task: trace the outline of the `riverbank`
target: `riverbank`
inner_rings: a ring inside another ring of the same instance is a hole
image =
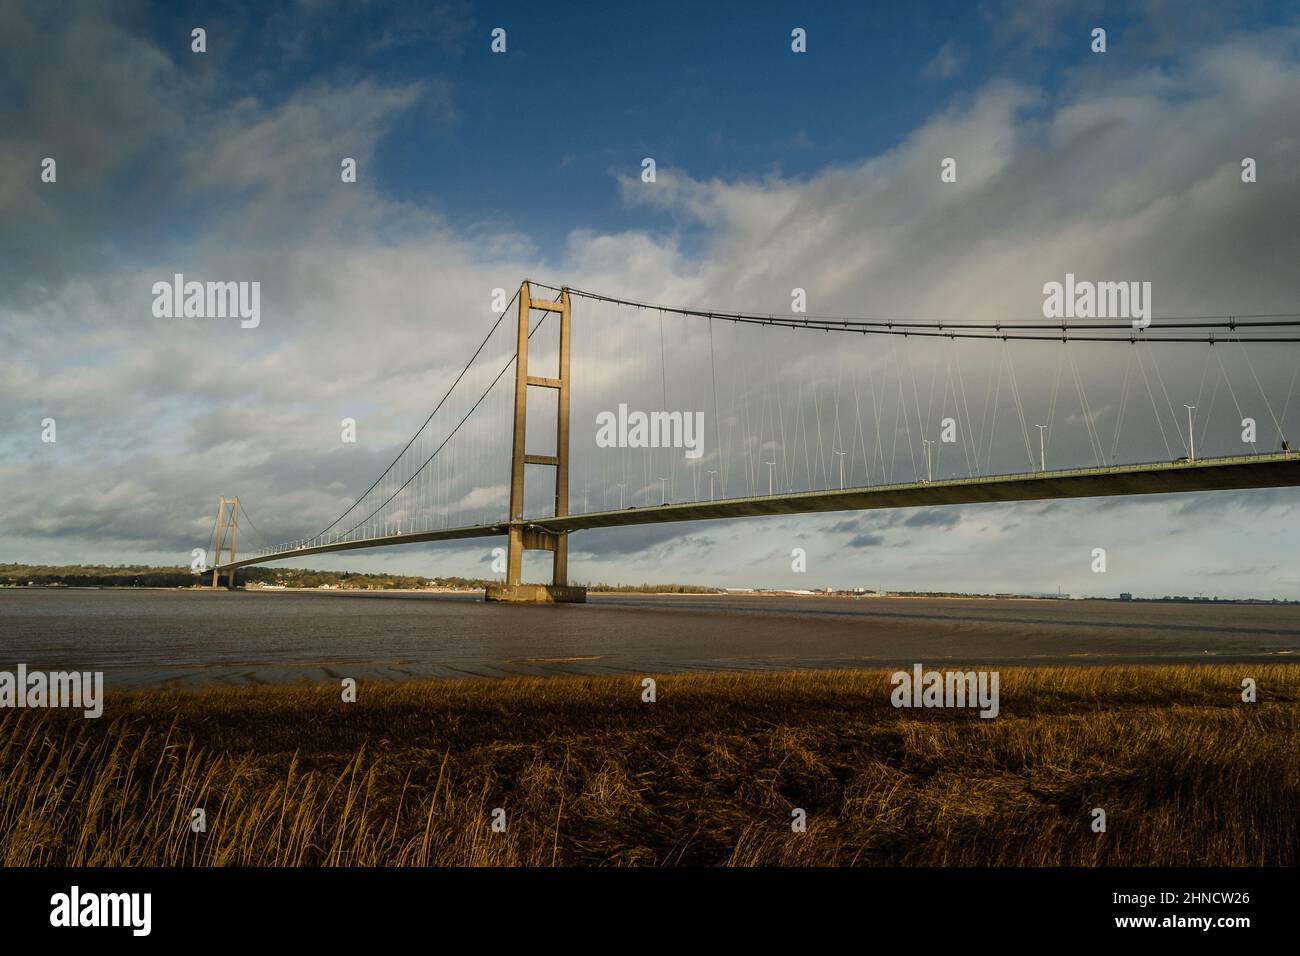
[[[356,703],[343,703],[340,683],[109,694],[103,718],[85,721],[65,711],[0,710],[0,845],[5,865],[1023,865],[1294,865],[1300,861],[1300,664],[1001,669],[1000,714],[989,721],[970,710],[893,708],[888,670],[660,675],[653,704],[636,677],[566,677],[359,683]],[[1242,677],[1258,682],[1259,703],[1241,702]],[[796,809],[806,811],[806,833],[791,830]],[[1093,832],[1096,808],[1106,811],[1106,833]],[[206,832],[192,829],[196,808],[204,811]]]

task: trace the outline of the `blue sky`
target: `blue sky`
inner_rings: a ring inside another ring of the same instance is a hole
[[[1300,299],[1294,212],[1300,202],[1300,20],[1291,4],[1013,2],[869,4],[351,4],[319,1],[265,4],[6,4],[0,13],[0,145],[0,486],[9,508],[0,525],[0,560],[180,563],[208,535],[218,494],[239,494],[270,538],[310,535],[344,509],[401,448],[491,323],[490,292],[530,276],[644,300],[768,311],[788,308],[791,287],[807,288],[813,313],[1022,318],[1039,312],[1043,282],[1073,274],[1153,281],[1157,315],[1292,310]],[[1295,493],[1223,493],[1195,498],[794,519],[589,534],[574,554],[575,576],[599,580],[675,580],[781,586],[858,583],[899,588],[1300,595],[1300,574],[1278,529],[1294,517]],[[261,281],[265,319],[256,331],[152,317],[150,287],[175,274]],[[446,547],[319,558],[318,565],[482,575],[487,550]],[[1231,370],[1247,412],[1300,427],[1300,403],[1253,408],[1251,373],[1283,395],[1296,362],[1280,349]],[[851,358],[869,369],[875,353],[812,339],[756,358],[791,388],[808,369]],[[598,407],[612,408],[654,370],[643,360],[591,393]],[[1235,409],[1223,398],[1205,440],[1224,454],[1240,446]],[[1198,394],[1202,363],[1166,368],[1173,406]],[[1158,409],[1134,427],[1160,453],[1179,425]],[[673,370],[684,402],[702,375],[701,353],[687,351]],[[1093,578],[1085,556],[1106,542],[1125,580]],[[1051,388],[1051,361],[1021,367],[1025,389]],[[1120,401],[1098,385],[1097,423],[1116,426]],[[1096,382],[1114,379],[1115,360],[1098,352],[1083,361]],[[788,555],[798,541],[817,574],[793,578]],[[944,156],[959,158],[959,184],[942,186],[936,168]],[[1259,182],[1245,188],[1237,175],[1243,155],[1260,161]],[[1052,454],[1070,463],[1087,445],[1064,434]],[[360,422],[357,445],[339,445],[341,418]],[[38,442],[40,420],[59,420],[58,445]],[[358,159],[358,183],[340,184],[339,160]],[[58,157],[58,184],[39,182],[40,161]],[[501,490],[494,479],[463,491],[488,501]],[[189,51],[193,27],[207,29],[208,53]],[[792,28],[806,28],[808,53],[790,51]],[[730,373],[751,359],[743,347],[722,358]],[[638,179],[645,156],[659,165],[653,187]],[[1107,53],[1090,51],[1092,28],[1107,30]],[[495,27],[506,29],[507,53],[489,51]]]
[[[180,44],[199,20],[210,30],[209,55],[179,60],[179,66],[211,80],[214,101],[253,95],[271,106],[312,85],[362,76],[389,84],[432,83],[438,100],[394,120],[368,173],[389,197],[436,209],[462,228],[505,219],[540,242],[579,226],[608,230],[653,224],[645,210],[629,210],[621,201],[610,171],[636,169],[643,157],[690,170],[694,177],[808,176],[831,164],[854,161],[892,149],[941,105],[995,76],[1040,83],[1049,91],[1089,62],[1088,31],[1102,20],[1081,9],[1052,14],[1052,33],[1033,36],[991,4],[953,2],[932,4],[734,3],[639,6],[595,4],[301,4],[252,5],[252,9],[215,4],[205,16],[162,3],[139,15],[140,29],[160,45]],[[1117,6],[1102,19],[1118,42],[1131,22],[1128,12]],[[491,29],[507,30],[507,54],[489,54]],[[807,30],[809,54],[791,52],[791,29]],[[1134,52],[1117,43],[1111,61],[1131,59]]]

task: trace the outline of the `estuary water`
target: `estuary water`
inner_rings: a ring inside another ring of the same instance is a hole
[[[103,670],[111,686],[283,683],[352,677],[373,679],[562,674],[639,674],[710,670],[866,667],[920,664],[1070,664],[1294,660],[1300,657],[1300,605],[1225,605],[1103,601],[704,595],[593,595],[587,605],[518,607],[483,603],[481,596],[412,592],[0,589],[0,669]]]

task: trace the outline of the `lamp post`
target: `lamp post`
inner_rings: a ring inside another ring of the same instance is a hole
[[[769,496],[773,496],[773,486],[775,462],[773,461],[763,462],[769,466]]]
[[[839,482],[840,490],[844,490],[844,460],[846,453],[842,451],[833,451],[833,454],[839,457]]]
[[[707,470],[710,477],[710,501],[714,501],[714,477],[718,472],[715,470]]]
[[[927,483],[932,482],[932,465],[931,461],[930,446],[935,442],[932,440],[928,440],[922,439],[925,446],[927,467]]]
[[[666,484],[667,480],[666,478],[657,476],[657,480],[661,481],[661,505],[666,504]]]
[[[1197,406],[1184,404],[1184,407],[1188,410],[1189,432],[1189,461],[1195,461],[1195,453],[1193,427],[1193,413]]]
[[[1046,425],[1038,425],[1036,426],[1040,431],[1040,471],[1046,471],[1045,464],[1045,437]]]

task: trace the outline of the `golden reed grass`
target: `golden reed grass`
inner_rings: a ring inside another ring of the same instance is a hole
[[[753,672],[659,677],[657,703],[642,703],[639,677],[609,677],[361,683],[358,703],[342,703],[337,685],[117,694],[97,722],[63,711],[0,711],[0,859],[6,865],[307,866],[388,865],[1295,865],[1300,856],[1300,664],[1001,669],[1001,716],[985,721],[971,711],[893,709],[887,671]],[[1258,680],[1259,703],[1240,702],[1241,677]],[[1106,809],[1108,832],[1092,833],[1090,810]],[[793,807],[807,810],[807,833],[790,831]],[[206,810],[207,832],[191,831],[192,809]],[[507,832],[492,832],[491,813],[505,808]]]

